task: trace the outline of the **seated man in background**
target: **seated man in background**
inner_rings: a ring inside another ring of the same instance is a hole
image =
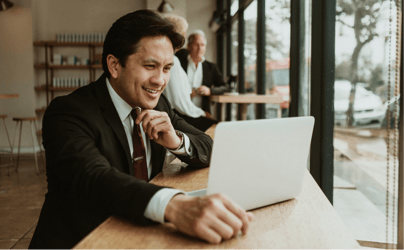
[[[212,147],[212,139],[204,133],[188,124],[171,109],[171,105],[162,93],[169,80],[175,50],[183,45],[184,37],[175,31],[173,26],[157,13],[150,10],[140,10],[126,15],[118,19],[108,31],[103,47],[102,62],[104,73],[98,80],[78,89],[69,95],[55,98],[45,112],[43,123],[43,144],[46,151],[46,169],[48,190],[31,243],[30,248],[68,249],[73,247],[94,229],[111,216],[116,216],[134,223],[145,224],[171,222],[180,232],[215,243],[234,237],[241,231],[245,233],[252,218],[252,214],[242,209],[224,195],[218,194],[201,197],[189,197],[181,191],[148,183],[162,170],[166,150],[170,151],[191,168],[202,168],[208,166]]]
[[[174,57],[174,64],[170,69],[171,74],[169,82],[163,92],[173,107],[174,111],[188,123],[197,128],[203,131],[205,131],[214,124],[218,122],[213,119],[209,112],[203,110],[192,102],[191,97],[192,90],[186,73],[182,67],[180,62],[176,55]],[[163,14],[164,18],[174,25],[175,30],[185,37],[188,28],[188,24],[184,17],[173,14]]]
[[[193,91],[191,97],[195,105],[203,109],[203,110],[211,113],[209,97],[211,95],[219,95],[230,91],[230,88],[227,83],[223,80],[223,76],[220,71],[217,65],[206,60],[204,56],[206,51],[206,38],[204,32],[200,30],[195,30],[188,38],[188,42],[187,46],[188,54],[181,52],[177,54],[183,68],[187,73],[189,82]]]

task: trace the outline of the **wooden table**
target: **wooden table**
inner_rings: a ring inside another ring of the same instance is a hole
[[[241,235],[216,245],[209,244],[201,240],[186,235],[177,231],[173,225],[169,223],[153,226],[140,226],[112,216],[103,223],[74,247],[78,249],[116,249],[135,248],[140,249],[149,248],[233,248],[237,249],[244,248],[309,248],[313,249],[324,248],[331,249],[340,248],[359,248],[358,244],[344,223],[314,180],[308,171],[306,171],[301,194],[295,199],[258,209],[252,211],[255,217],[251,223],[247,235]],[[207,184],[209,168],[194,170],[186,170],[186,165],[176,160],[161,173],[154,178],[151,182],[155,184],[169,186],[186,191],[206,188]],[[209,128],[206,133],[213,136],[215,128]]]
[[[248,93],[248,94],[229,95],[223,94],[225,95],[212,95],[209,101],[218,103],[219,107],[217,109],[218,115],[217,113],[218,120],[221,120],[221,112],[223,103],[234,103],[239,104],[239,112],[241,115],[241,120],[247,120],[247,105],[251,103],[257,104],[258,103],[264,104],[268,103],[277,105],[277,116],[281,118],[281,111],[280,104],[284,102],[282,96],[276,95],[260,95]]]

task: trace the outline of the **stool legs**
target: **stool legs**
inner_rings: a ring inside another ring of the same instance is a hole
[[[31,134],[32,143],[34,152],[35,162],[36,166],[36,170],[37,174],[39,174],[38,163],[38,161],[35,149],[35,140],[34,138],[36,135],[34,131],[34,127],[36,130],[36,125],[34,120],[30,120]],[[22,134],[22,127],[23,121],[21,120],[17,120],[16,129],[15,131],[17,131],[19,123],[20,123],[19,141],[18,148],[17,158],[16,171],[18,172],[19,163],[20,151],[21,142]],[[37,142],[40,147],[38,138],[37,137]],[[43,157],[42,155],[42,160],[44,163]],[[41,152],[41,146],[39,149],[40,149]]]
[[[9,168],[12,163],[15,164],[14,161],[13,148],[10,138],[7,127],[5,119],[5,117],[2,117],[5,128],[5,130],[8,141],[10,148],[10,165],[8,167],[8,176],[9,174]]]
[[[30,121],[31,131],[32,138],[32,142],[34,153],[36,167],[36,171],[38,175],[39,174],[38,165],[37,157],[36,153],[35,146],[34,136],[36,136],[34,130],[34,128],[32,122],[34,121]]]
[[[22,131],[22,123],[24,122],[20,121],[17,121],[16,127],[15,131],[17,131],[19,123],[20,123],[19,141],[18,148],[17,158],[16,171],[18,172],[19,163],[20,151],[21,138],[22,136],[21,137]]]

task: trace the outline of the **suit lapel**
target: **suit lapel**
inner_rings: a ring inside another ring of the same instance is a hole
[[[97,97],[99,104],[103,109],[103,114],[102,112],[104,118],[113,130],[115,133],[118,139],[125,151],[127,158],[128,162],[128,166],[130,166],[132,162],[130,155],[130,150],[127,138],[124,130],[123,125],[113,103],[108,91],[106,84],[106,78],[103,74],[97,81],[97,85],[96,89]],[[129,172],[132,173],[134,169],[129,167]]]
[[[209,74],[209,66],[206,62],[205,60],[202,64],[203,75],[202,80],[202,85],[204,85],[208,87],[211,87],[211,83],[212,82],[208,81],[208,77],[207,77]]]
[[[182,68],[183,68],[186,73],[187,73],[188,61],[187,57],[184,58],[186,59],[182,58],[182,60],[180,60]]]

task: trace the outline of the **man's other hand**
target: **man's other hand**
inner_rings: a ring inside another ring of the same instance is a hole
[[[205,111],[205,117],[213,120],[213,118],[211,114],[207,111]]]
[[[244,234],[246,234],[250,223],[253,219],[253,215],[251,212],[247,212],[236,204],[223,194],[216,194],[200,197],[190,197],[182,194],[178,194],[172,198],[166,208],[165,215],[166,220],[173,223],[177,228],[180,231],[186,234],[206,240],[210,243],[218,244],[223,240],[229,239],[237,235],[240,231]]]
[[[193,89],[191,95],[190,94],[191,98],[192,98],[196,96],[197,96],[198,93],[197,92],[195,89]]]
[[[197,93],[202,96],[209,96],[211,95],[211,91],[210,88],[206,87],[208,86],[203,85],[201,86],[197,89]]]

